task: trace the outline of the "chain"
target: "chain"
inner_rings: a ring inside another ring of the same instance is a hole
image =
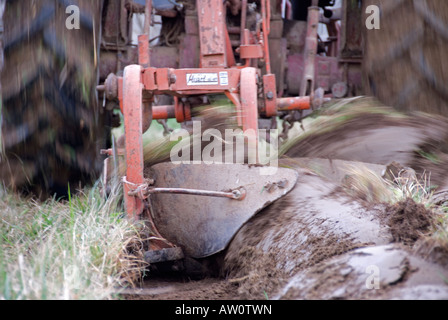
[[[293,127],[295,122],[299,122],[302,130],[305,131],[302,121],[302,112],[301,110],[299,111],[295,111],[290,113],[283,118],[283,125],[282,123],[283,130],[279,137],[280,142],[282,143],[287,140],[289,132],[289,130]]]
[[[279,134],[279,138],[280,142],[284,142],[287,138],[288,136],[289,130],[293,125],[291,122],[291,114],[289,114],[283,118],[283,120],[282,129],[283,129],[281,134]]]
[[[133,190],[129,191],[128,195],[133,196],[135,196],[141,199],[147,199],[149,196],[149,192],[148,194],[147,190],[149,186],[154,184],[154,180],[152,179],[145,179],[145,182],[141,184],[137,184],[127,181],[126,176],[122,177],[122,182],[128,185],[133,187]]]

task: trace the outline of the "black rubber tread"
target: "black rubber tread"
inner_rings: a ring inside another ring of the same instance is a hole
[[[107,145],[110,131],[106,124],[107,115],[98,104],[95,88],[97,81],[99,30],[102,6],[102,1],[81,0],[49,0],[27,1],[7,0],[4,16],[4,64],[2,72],[2,139],[3,151],[0,163],[0,177],[6,186],[45,197],[51,195],[66,196],[69,184],[72,191],[98,177],[101,172],[103,159],[99,151]],[[78,5],[80,9],[80,29],[66,29],[65,22],[68,16],[66,9],[68,5]]]
[[[444,115],[448,115],[448,54],[448,0],[365,0],[364,5],[378,5],[381,11],[379,30],[365,30],[364,73],[367,93],[374,95],[385,104],[391,105],[403,111],[420,111]]]

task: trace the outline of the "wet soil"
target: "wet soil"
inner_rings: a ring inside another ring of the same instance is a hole
[[[142,287],[143,288],[126,290],[122,296],[124,299],[131,300],[233,300],[238,298],[238,284],[230,282],[224,279],[218,278],[207,278],[196,280],[190,279],[187,277],[180,276],[174,275],[158,277],[148,278]]]
[[[323,129],[299,141],[286,152],[286,157],[293,158],[319,158],[335,160],[356,161],[371,164],[387,165],[395,161],[404,166],[409,166],[421,174],[431,175],[431,183],[440,186],[444,185],[448,175],[448,170],[443,169],[443,164],[447,163],[448,143],[448,119],[441,117],[435,117],[419,114],[397,117],[393,117],[386,114],[371,114],[361,112],[334,129],[327,131]]]
[[[344,176],[343,165],[347,163],[367,165],[379,173],[392,161],[413,167],[418,174],[428,173],[428,167],[438,188],[442,190],[448,180],[448,165],[445,161],[445,143],[448,139],[448,128],[446,120],[416,116],[399,119],[390,119],[364,115],[335,131],[309,136],[288,151],[286,160],[281,163],[298,171],[299,179],[292,191],[283,198],[261,211],[242,227],[228,247],[220,256],[219,277],[192,280],[185,276],[181,280],[149,278],[140,291],[128,292],[124,297],[128,299],[190,299],[221,300],[246,299],[448,299],[448,250],[444,247],[429,243],[425,237],[431,231],[432,215],[425,207],[409,199],[393,205],[378,203],[367,203],[348,194],[341,187],[341,180]],[[318,162],[313,162],[312,158],[319,158]],[[317,164],[320,170],[313,170]],[[429,155],[437,154],[436,158]]]
[[[386,207],[387,222],[394,241],[410,246],[414,245],[416,241],[424,236],[428,235],[431,226],[434,220],[434,215],[431,211],[427,210],[423,204],[417,204],[411,199],[407,199],[396,204]]]

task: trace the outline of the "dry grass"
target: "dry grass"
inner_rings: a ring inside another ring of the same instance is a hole
[[[343,182],[343,188],[351,195],[355,197],[371,203],[387,203],[392,204],[411,198],[417,203],[424,204],[427,209],[435,208],[436,205],[433,199],[434,192],[430,184],[430,179],[425,175],[419,178],[415,175],[409,175],[401,174],[395,177],[391,180],[385,179],[377,173],[360,164],[347,166],[346,170],[347,174]]]
[[[0,299],[38,300],[81,299],[114,299],[117,288],[136,284],[142,277],[145,267],[142,257],[141,227],[132,224],[124,218],[120,202],[119,188],[114,188],[110,198],[103,199],[97,187],[62,202],[52,199],[42,203],[28,199],[22,199],[15,195],[2,191],[0,203]]]
[[[280,151],[281,156],[285,154],[292,148],[297,145],[302,141],[310,136],[323,134],[334,131],[363,116],[369,114],[369,115],[376,114],[384,115],[391,119],[398,118],[406,118],[406,116],[389,107],[379,104],[374,98],[360,96],[339,100],[315,112],[302,122],[304,130],[298,129],[299,125],[295,124],[295,130],[292,130],[287,141],[281,146]]]
[[[343,188],[347,193],[356,198],[371,204],[376,204],[385,203],[391,205],[405,202],[410,199],[417,204],[422,204],[431,214],[431,226],[428,234],[422,236],[416,250],[421,254],[425,256],[436,256],[436,260],[441,260],[443,264],[448,264],[448,201],[438,202],[434,194],[434,190],[431,186],[429,177],[423,175],[420,179],[412,175],[405,178],[401,177],[397,177],[392,181],[384,179],[374,172],[362,166],[348,168],[348,174],[343,184]]]
[[[42,202],[22,198],[2,190],[0,200],[0,299],[36,299],[40,300],[69,299],[114,299],[123,287],[139,285],[147,266],[143,259],[144,245],[148,232],[144,224],[135,224],[126,219],[122,205],[122,197],[119,179],[112,179],[109,197],[104,199],[101,190],[103,186],[96,186],[91,189],[80,191],[78,195],[66,201],[50,200]],[[144,160],[147,165],[169,160],[170,150],[179,141],[171,141],[170,136],[163,135],[161,126],[152,126],[151,130],[144,135]],[[213,108],[203,108],[197,116],[204,120],[202,129],[213,128],[225,128],[235,120],[233,112],[225,105],[220,107],[219,101]],[[120,165],[118,175],[124,174],[124,167]],[[122,128],[115,132],[120,136]],[[180,128],[175,122],[174,127]]]
[[[393,189],[390,184],[375,172],[364,166],[358,165],[356,166],[347,166],[347,175],[343,180],[342,185],[346,192],[355,198],[360,199],[369,203],[390,203],[396,200]]]

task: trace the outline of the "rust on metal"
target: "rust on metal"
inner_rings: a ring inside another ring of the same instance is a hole
[[[270,117],[277,116],[277,100],[276,79],[275,74],[268,74],[263,76],[264,101],[265,108],[264,112],[266,117]]]
[[[223,2],[219,0],[197,0],[197,7],[199,24],[200,48],[201,48],[200,67],[207,68],[227,68],[225,24],[225,12]]]
[[[242,112],[242,120],[243,130],[248,138],[248,143],[250,147],[257,149],[258,143],[258,120],[259,116],[258,111],[258,97],[257,76],[257,72],[255,68],[248,67],[241,70],[240,97],[241,106]]]
[[[309,93],[311,96],[314,90],[315,64],[316,57],[317,53],[318,39],[317,37],[318,35],[319,13],[320,15],[319,7],[315,6],[308,7],[308,14],[307,31],[305,43],[304,58],[304,68],[300,91],[300,96],[305,96]]]
[[[153,106],[153,120],[170,119],[175,118],[175,106],[173,105],[163,105],[159,106]]]
[[[144,182],[143,173],[144,168],[142,136],[142,99],[141,66],[137,65],[132,65],[125,68],[123,79],[123,108],[125,135],[126,182],[123,186],[126,210],[128,217],[136,220],[143,210],[143,203],[141,199],[134,197],[128,195],[129,191],[133,190]]]
[[[292,97],[278,98],[277,101],[277,107],[279,111],[303,110],[310,109],[311,107],[311,100],[309,96],[305,96],[307,97]]]
[[[148,34],[138,35],[138,51],[139,49],[138,59],[139,65],[143,67],[144,68],[148,68],[150,65],[150,55],[149,42],[149,38]]]
[[[264,57],[265,52],[264,47],[263,47],[259,45],[242,45],[239,47],[239,51],[241,59],[259,59]]]
[[[269,43],[268,38],[270,31],[270,4],[268,0],[261,0],[262,22],[263,34],[264,56],[266,71],[267,74],[271,74],[271,66],[270,62]]]
[[[148,36],[148,39],[149,41],[150,27],[152,23],[152,0],[146,0],[145,7],[144,16],[145,14],[144,25],[144,34]]]
[[[175,110],[174,108],[175,113],[175,117],[177,121],[177,122],[181,123],[185,121],[185,117],[183,108],[181,104],[179,102],[178,97],[174,97],[175,105],[174,104]]]
[[[244,31],[246,28],[247,14],[247,10],[248,0],[242,0],[241,3],[241,12],[240,31],[239,29],[240,37],[240,44],[243,45],[244,43]]]

